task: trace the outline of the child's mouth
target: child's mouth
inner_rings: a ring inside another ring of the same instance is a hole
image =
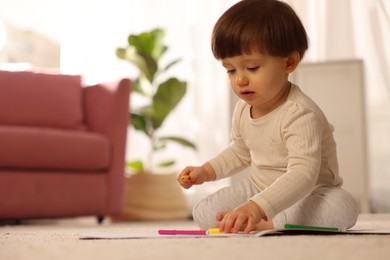
[[[242,91],[241,93],[240,91],[240,95],[246,98],[248,98],[254,95],[256,93],[252,91]]]

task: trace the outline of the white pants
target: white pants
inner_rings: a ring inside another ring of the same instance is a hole
[[[318,187],[310,195],[304,198],[289,208],[279,213],[272,219],[274,227],[277,229],[283,228],[286,223],[291,224],[330,227],[338,227],[342,232],[355,225],[360,210],[355,200],[350,193],[343,189],[335,187]],[[218,227],[218,223],[216,220],[217,213],[223,211],[230,211],[242,204],[261,191],[254,186],[248,178],[229,187],[223,188],[205,198],[196,205],[193,210],[193,216],[196,223],[203,229]]]

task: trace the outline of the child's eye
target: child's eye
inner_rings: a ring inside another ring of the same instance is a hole
[[[256,66],[254,67],[248,67],[247,70],[253,72],[257,71],[259,67],[260,66]]]
[[[236,70],[234,69],[228,69],[227,72],[228,74],[232,74],[235,73]]]

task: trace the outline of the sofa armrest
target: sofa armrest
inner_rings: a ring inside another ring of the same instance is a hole
[[[111,141],[112,147],[111,167],[108,174],[108,192],[107,190],[108,199],[107,203],[108,211],[113,213],[118,212],[122,208],[125,158],[126,142],[127,132],[129,121],[129,98],[131,87],[131,81],[128,79],[122,79],[121,81],[110,84],[100,84],[84,88],[84,95],[86,123],[89,131],[96,132],[104,135]]]

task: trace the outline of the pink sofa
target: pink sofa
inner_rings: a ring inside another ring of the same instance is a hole
[[[123,200],[124,168],[126,137],[129,114],[129,95],[131,84],[130,80],[124,79],[114,84],[99,85],[83,87],[79,76],[25,72],[12,72],[0,71],[0,220],[19,220],[23,219],[84,216],[88,215],[102,217],[120,212]]]

